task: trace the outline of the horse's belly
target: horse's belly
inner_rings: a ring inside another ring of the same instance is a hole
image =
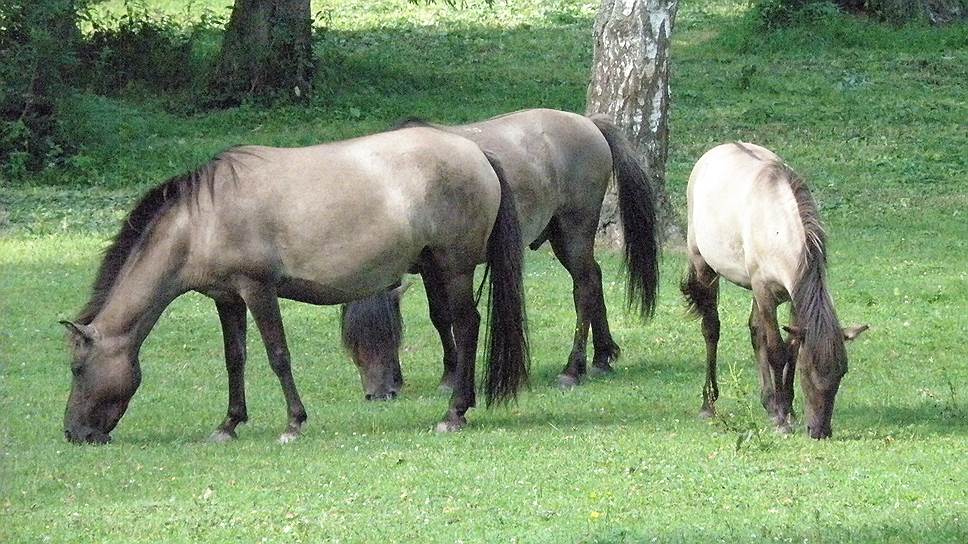
[[[288,298],[316,304],[337,304],[363,298],[397,283],[412,264],[416,257],[404,251],[370,254],[360,248],[360,252],[348,251],[338,253],[334,252],[320,251],[317,258],[296,263],[288,263],[284,268],[280,282],[280,294]]]
[[[742,241],[737,238],[724,244],[716,243],[704,245],[697,239],[700,253],[707,264],[718,274],[732,283],[748,288],[751,286],[751,277],[745,263]]]

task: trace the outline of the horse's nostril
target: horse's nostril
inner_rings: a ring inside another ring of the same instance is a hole
[[[365,400],[368,401],[372,401],[374,397],[373,396],[373,395],[368,393],[366,394],[365,395]]]
[[[395,391],[390,391],[388,394],[389,399],[396,399],[396,398],[398,395],[399,394]]]

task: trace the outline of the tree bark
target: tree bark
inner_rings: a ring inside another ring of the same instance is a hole
[[[668,154],[669,56],[670,37],[678,5],[678,0],[603,0],[594,26],[595,42],[592,75],[587,94],[587,112],[607,114],[624,130],[638,151],[640,159],[654,186],[659,224],[665,241],[682,240],[682,234],[665,188],[665,167]],[[599,226],[599,240],[610,245],[619,245],[623,242],[615,188],[611,187],[606,197]]]
[[[236,104],[248,97],[286,97],[301,99],[308,97],[315,68],[312,46],[312,23],[310,0],[236,0],[225,34],[213,84],[217,102],[226,105]]]

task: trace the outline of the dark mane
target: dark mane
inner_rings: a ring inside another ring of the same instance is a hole
[[[234,177],[235,169],[230,150],[219,154],[216,158],[193,171],[176,176],[151,189],[144,195],[122,223],[121,228],[105,251],[92,290],[91,297],[75,321],[81,324],[90,324],[103,307],[119,273],[131,255],[137,251],[155,223],[156,218],[160,217],[176,203],[197,197],[204,187],[210,195],[214,195],[214,175],[219,164],[224,162],[228,164]]]
[[[824,376],[836,372],[845,373],[846,355],[841,328],[826,283],[826,234],[821,223],[817,206],[804,180],[786,164],[775,162],[771,167],[788,182],[794,195],[805,236],[797,283],[791,296],[796,325],[803,330],[803,346],[807,361]]]
[[[402,321],[399,304],[391,290],[385,290],[367,298],[341,305],[341,336],[344,347],[355,357],[362,350],[372,353],[398,353],[402,340]]]

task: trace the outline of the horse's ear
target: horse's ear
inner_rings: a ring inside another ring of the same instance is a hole
[[[799,341],[803,341],[802,340],[804,336],[804,332],[802,328],[795,326],[782,326],[782,329],[787,332],[790,336]]]
[[[863,324],[865,325],[859,325],[843,328],[843,335],[845,341],[851,341],[858,337],[860,334],[869,329],[869,325]]]
[[[399,300],[401,299],[408,289],[412,286],[413,282],[412,280],[406,279],[399,286],[392,290],[393,295]]]
[[[96,335],[96,331],[93,326],[81,324],[65,320],[60,320],[59,323],[63,325],[73,334],[89,341],[93,341]]]

